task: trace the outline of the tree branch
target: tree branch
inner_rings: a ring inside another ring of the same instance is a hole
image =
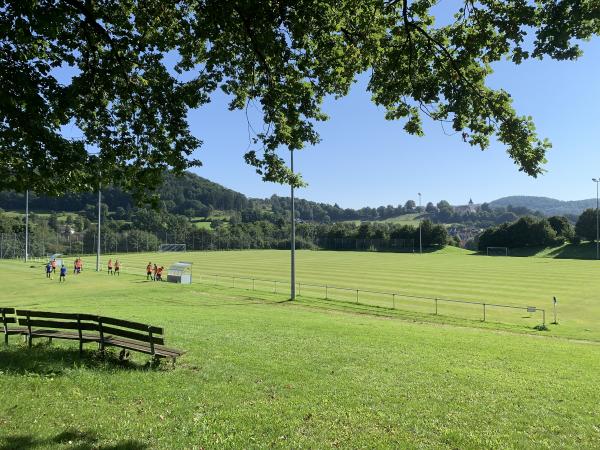
[[[409,79],[412,85],[412,80],[411,78],[413,73],[412,66],[413,49],[413,45],[408,16],[408,0],[403,0],[403,7],[402,12],[404,24],[405,32],[407,38],[409,58],[408,64],[409,64],[408,70],[409,72]]]
[[[62,1],[75,9],[85,17],[86,21],[102,38],[113,46],[114,46],[114,42],[108,31],[101,25],[97,21],[89,4],[84,4],[77,0],[64,0]]]
[[[233,8],[239,16],[241,18],[244,29],[254,53],[259,61],[260,64],[263,68],[267,75],[267,78],[270,79],[271,71],[267,61],[266,55],[265,55],[257,44],[255,35],[251,25],[248,19],[242,12],[239,7],[235,6]]]

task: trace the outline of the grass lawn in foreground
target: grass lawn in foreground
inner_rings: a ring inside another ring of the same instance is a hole
[[[0,448],[240,448],[289,447],[514,448],[598,448],[600,444],[599,346],[594,343],[414,321],[402,318],[357,314],[348,309],[333,310],[322,303],[286,302],[284,296],[201,284],[186,286],[145,281],[143,277],[126,273],[118,278],[88,271],[79,276],[70,275],[66,284],[46,280],[37,269],[24,264],[0,262],[3,293],[0,305],[46,310],[97,313],[164,326],[167,344],[187,351],[174,369],[143,370],[143,355],[126,367],[96,358],[91,345],[81,361],[73,344],[56,341],[50,346],[40,342],[30,352],[13,336],[9,347],[0,349]]]

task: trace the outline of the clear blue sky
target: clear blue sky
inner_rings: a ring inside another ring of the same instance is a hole
[[[590,178],[600,175],[600,39],[584,44],[585,55],[576,62],[529,61],[519,66],[506,62],[495,66],[496,72],[490,79],[490,86],[504,88],[513,95],[515,107],[520,114],[533,116],[540,136],[550,138],[554,147],[548,154],[547,173],[535,179],[519,172],[500,144],[494,143],[485,153],[464,143],[459,136],[446,136],[438,123],[426,122],[426,136],[420,138],[407,135],[402,129],[403,123],[386,121],[382,110],[375,107],[365,89],[365,79],[359,80],[347,98],[327,100],[324,108],[331,118],[328,122],[317,124],[323,142],[295,153],[295,165],[309,185],[298,192],[299,197],[351,207],[372,206],[403,203],[408,199],[417,199],[417,192],[423,192],[423,203],[445,199],[454,204],[466,203],[471,196],[476,203],[511,195],[538,195],[570,200],[595,197],[595,187]],[[188,115],[192,132],[205,142],[196,155],[205,165],[194,172],[252,197],[267,197],[273,194],[289,195],[289,188],[271,183],[264,183],[242,159],[249,143],[246,116],[243,112],[228,112],[226,96],[216,95],[212,103]],[[261,127],[256,120],[253,126]]]
[[[511,195],[531,195],[553,197],[564,201],[595,197],[595,187],[590,178],[600,176],[600,38],[584,44],[584,56],[576,61],[530,60],[518,66],[508,62],[496,64],[494,73],[488,81],[492,87],[503,88],[512,94],[518,114],[533,116],[540,137],[548,137],[554,146],[547,155],[546,174],[534,179],[518,171],[502,145],[495,143],[484,152],[463,142],[459,134],[447,137],[439,124],[424,118],[426,136],[420,138],[408,135],[402,130],[403,122],[385,121],[383,110],[374,106],[366,89],[366,77],[359,78],[348,97],[337,100],[328,98],[323,108],[330,116],[330,120],[316,125],[323,141],[319,145],[295,152],[295,166],[309,186],[296,192],[299,197],[353,208],[403,203],[409,199],[417,200],[417,192],[423,193],[423,204],[444,199],[453,204],[465,204],[471,197],[476,204]],[[193,134],[205,143],[193,156],[203,161],[204,166],[193,170],[197,174],[253,197],[268,197],[273,194],[289,195],[289,187],[262,181],[253,168],[245,164],[243,156],[249,147],[248,127],[245,111],[227,111],[228,99],[223,93],[215,93],[212,103],[189,113],[189,123]],[[256,130],[262,126],[256,110],[250,119]],[[64,69],[57,74],[66,81],[72,75],[72,70]],[[66,134],[76,136],[80,134],[74,125],[65,129]],[[282,150],[287,159],[288,151]]]

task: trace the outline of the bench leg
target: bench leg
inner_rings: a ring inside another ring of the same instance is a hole
[[[28,346],[31,350],[32,346],[32,336],[30,335],[28,335]]]
[[[151,363],[151,367],[154,368],[155,368],[159,367],[161,360],[161,358],[155,355],[152,358]]]
[[[79,343],[79,356],[82,357],[83,353],[83,343],[81,340]]]
[[[48,344],[51,344],[52,342],[52,337],[48,337]]]
[[[8,346],[8,335],[9,334],[5,333],[4,342],[5,340],[5,345]]]
[[[172,357],[171,360],[172,358],[172,367],[175,368],[176,362],[176,357]]]

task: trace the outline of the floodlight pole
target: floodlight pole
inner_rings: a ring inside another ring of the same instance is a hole
[[[600,182],[600,178],[596,179],[596,178],[591,179],[596,183],[597,190],[596,201],[596,260],[600,259],[600,246],[599,248],[600,243],[599,234],[600,234],[599,221],[599,191],[598,186]]]
[[[296,291],[295,256],[295,212],[294,189],[294,183],[290,183],[291,189],[291,286],[290,299],[295,301],[296,297]],[[291,171],[293,175],[293,171],[294,173],[293,156],[294,154],[293,149],[290,149],[291,161]]]
[[[98,192],[98,217],[97,244],[96,267],[96,272],[100,271],[100,263],[101,241],[101,183],[99,183]]]
[[[419,221],[419,251],[422,256],[422,237],[421,222],[421,218]],[[418,195],[419,199],[419,213],[421,213],[421,194],[419,191]]]
[[[28,259],[29,253],[28,255],[29,237],[29,192],[30,191],[26,190],[26,202],[25,223],[25,262],[27,262],[29,258]]]

